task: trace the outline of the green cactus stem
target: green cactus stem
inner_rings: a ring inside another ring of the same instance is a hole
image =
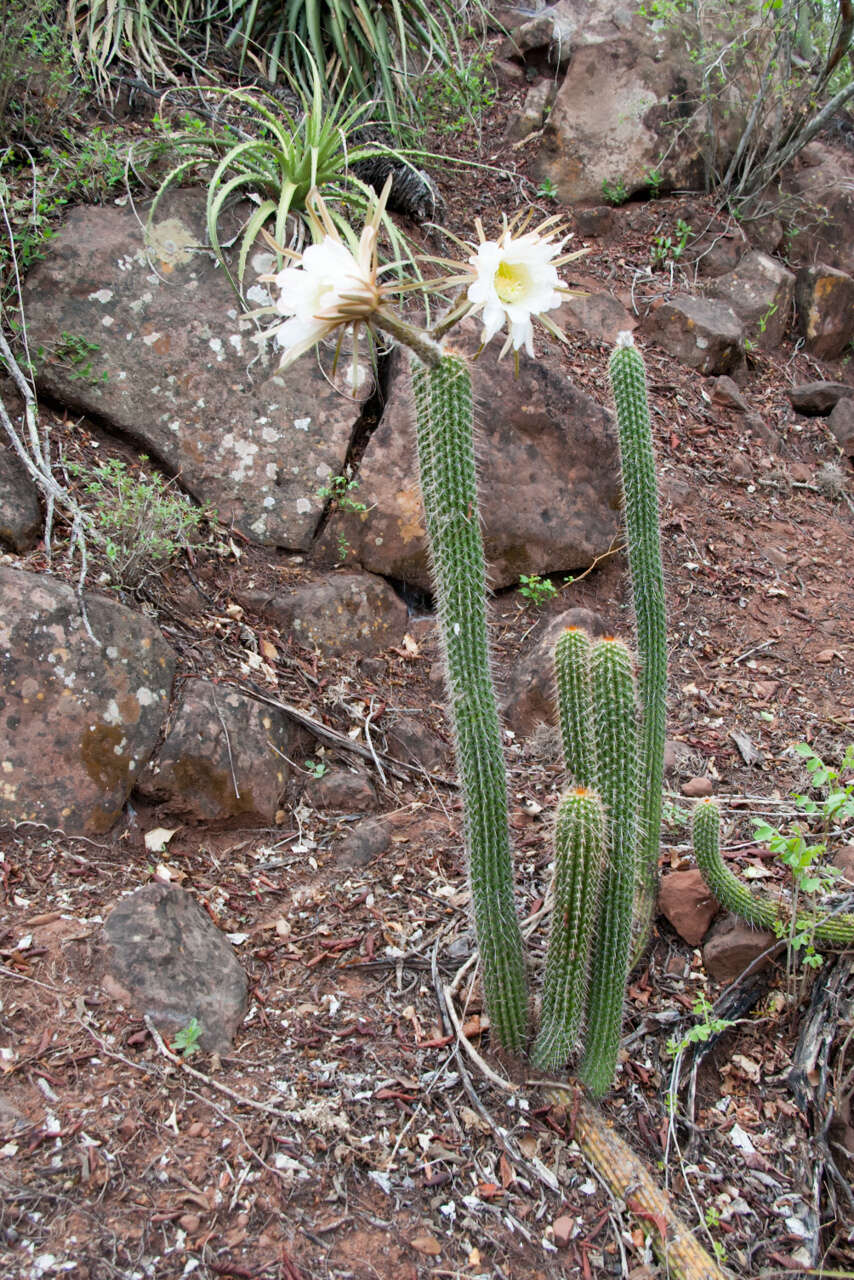
[[[473,408],[470,373],[464,359],[448,354],[432,369],[413,359],[418,459],[446,672],[446,680],[462,787],[470,884],[485,1000],[494,1040],[508,1051],[519,1052],[526,1046],[527,998],[522,939],[514,902],[513,873],[509,834],[506,776],[498,715],[492,683],[487,634],[485,558],[479,520],[473,440]]]
[[[565,793],[559,806],[555,834],[556,865],[554,885],[554,901],[544,981],[540,1029],[533,1053],[533,1062],[541,1071],[555,1071],[564,1066],[578,1039],[584,1014],[592,938],[598,917],[600,888],[605,852],[605,816],[600,796],[584,787],[577,787]]]
[[[813,912],[797,913],[794,920],[784,903],[761,897],[750,892],[726,866],[720,854],[720,810],[712,799],[703,799],[694,809],[692,820],[692,844],[695,858],[707,886],[721,904],[755,927],[773,931],[779,936],[788,936],[791,931],[808,934],[817,941],[833,946],[850,946],[854,941],[854,914],[828,916]]]
[[[589,984],[586,1043],[578,1075],[595,1096],[602,1096],[612,1085],[616,1068],[625,990],[630,965],[637,848],[637,805],[638,771],[636,692],[631,654],[621,641],[609,637],[595,643],[590,655],[599,788],[607,819],[607,858]]]
[[[597,787],[597,768],[595,742],[593,735],[593,707],[590,670],[590,656],[592,643],[588,634],[582,629],[571,627],[565,630],[558,639],[554,651],[554,661],[558,700],[559,719],[565,764],[568,775],[578,786],[592,788]]]
[[[641,838],[635,918],[635,956],[640,954],[648,937],[657,893],[665,732],[667,655],[665,599],[660,534],[658,491],[643,360],[629,333],[621,333],[610,362],[609,373],[617,413],[628,550],[640,667],[639,687],[642,716],[642,793],[639,823]]]

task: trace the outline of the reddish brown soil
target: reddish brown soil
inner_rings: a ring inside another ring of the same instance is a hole
[[[643,1231],[602,1187],[533,1087],[509,1099],[462,1056],[441,1015],[437,985],[450,979],[471,949],[457,794],[452,785],[390,781],[379,789],[392,847],[364,869],[343,865],[338,848],[354,817],[319,813],[307,795],[275,830],[179,829],[160,859],[226,931],[246,935],[237,950],[251,978],[251,1008],[231,1057],[170,1062],[138,1018],[95,988],[87,961],[98,925],[121,894],[150,880],[158,859],[145,851],[142,834],[169,816],[136,808],[111,836],[95,842],[30,828],[0,833],[0,1079],[0,1270],[4,1276],[138,1277],[342,1278],[504,1277],[519,1280],[667,1274],[651,1257]],[[737,826],[726,833],[731,845],[751,839],[741,797],[781,797],[803,780],[788,747],[803,740],[834,762],[854,736],[851,471],[844,471],[841,496],[829,495],[819,469],[841,459],[823,420],[794,417],[786,386],[825,374],[851,380],[850,365],[824,369],[789,345],[746,372],[743,394],[780,439],[776,450],[744,427],[742,415],[711,403],[703,379],[646,350],[662,484],[670,627],[669,735],[691,748],[691,772],[710,775]],[[689,1053],[677,1074],[665,1043],[692,1025],[697,995],[719,996],[696,953],[659,920],[652,947],[629,985],[624,1062],[605,1110],[674,1196],[681,1213],[742,1277],[802,1268],[797,1218],[820,1210],[822,1260],[836,1269],[854,1264],[851,1202],[828,1174],[813,1186],[822,1116],[801,1113],[786,1076],[804,1017],[810,986],[773,967],[759,1000],[693,1073]],[[320,662],[250,616],[237,620],[227,609],[249,577],[282,581],[306,571],[290,558],[243,548],[240,559],[201,555],[196,569],[213,602],[207,606],[179,571],[167,583],[159,616],[186,670],[248,683],[246,629],[276,648],[275,679],[264,690],[347,732],[346,703],[373,697],[389,709],[414,708],[448,742],[448,727],[430,670],[437,657],[433,623],[412,619],[412,643],[365,671],[356,661]],[[562,779],[541,734],[536,746],[511,744],[508,753],[520,908],[526,916],[543,900],[550,861],[550,819]],[[511,591],[494,601],[498,665],[510,671],[538,621],[571,604],[595,608],[618,632],[629,633],[624,560],[616,554],[538,613]],[[526,147],[510,152],[500,139],[512,94],[506,92],[484,130],[483,159],[509,166],[512,178],[479,172],[475,199],[469,174],[443,169],[451,227],[462,232],[479,213],[490,227],[525,196]],[[635,270],[646,267],[655,226],[683,211],[686,202],[668,201],[623,210],[614,238],[593,245],[583,271],[628,301]],[[827,1093],[837,1117],[829,1139],[850,1144],[850,1061],[839,1024]],[[607,350],[574,335],[566,359],[579,384],[603,398]],[[686,827],[675,815],[665,830],[664,867],[688,866]],[[470,1038],[488,1056],[475,992],[466,1012]],[[754,845],[739,851],[735,866],[769,864]],[[758,757],[746,765],[731,732],[746,734]],[[555,1247],[553,1223],[571,1218],[569,1245]],[[830,1148],[845,1180],[854,1167],[839,1146]],[[51,419],[59,443],[71,440],[70,424]],[[712,213],[703,199],[691,198],[693,219]],[[669,1085],[679,1094],[674,1117],[666,1104]],[[335,752],[310,751],[331,765]]]

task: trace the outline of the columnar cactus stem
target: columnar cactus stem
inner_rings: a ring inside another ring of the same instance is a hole
[[[420,477],[431,551],[447,685],[463,793],[470,883],[486,1005],[494,1038],[504,1048],[517,1053],[525,1047],[527,999],[522,940],[515,908],[507,804],[507,788],[499,722],[491,678],[487,636],[485,558],[479,520],[472,427],[473,413],[470,373],[464,359],[447,355],[432,369],[413,361]]]
[[[720,854],[720,810],[712,799],[703,799],[694,809],[692,820],[692,845],[697,864],[708,887],[721,904],[755,927],[773,931],[783,936],[787,935],[794,924],[795,931],[809,933],[815,940],[829,945],[848,946],[854,941],[854,914],[841,914],[831,917],[812,912],[797,913],[794,922],[784,903],[764,899],[750,892],[725,865]]]
[[[636,909],[636,955],[643,949],[650,929],[657,891],[660,839],[666,700],[666,621],[657,482],[643,361],[629,333],[622,333],[611,359],[609,372],[617,412],[629,563],[631,576],[640,668],[639,686],[642,715],[642,797],[639,822],[642,843],[639,859],[639,876]]]
[[[598,785],[595,741],[593,735],[593,707],[590,672],[591,639],[583,629],[569,627],[561,634],[555,646],[554,657],[560,727],[567,775],[580,787],[594,788]]]
[[[595,644],[590,655],[598,765],[598,781],[608,823],[608,856],[603,879],[602,901],[590,975],[586,1044],[579,1075],[595,1096],[602,1096],[613,1084],[619,1045],[624,997],[630,962],[636,862],[637,803],[637,712],[631,654],[622,642],[609,637]]]
[[[558,811],[555,834],[556,862],[553,910],[544,982],[540,1030],[533,1053],[534,1064],[543,1071],[556,1071],[564,1066],[578,1038],[584,1014],[591,946],[599,909],[599,895],[605,851],[605,815],[599,795],[582,786],[569,791],[564,795]]]

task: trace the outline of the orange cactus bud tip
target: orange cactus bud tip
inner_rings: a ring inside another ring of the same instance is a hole
[[[575,625],[568,625],[564,630],[565,633],[573,633],[578,631],[580,629]]]
[[[603,642],[608,643],[613,643],[617,642],[617,637],[609,634],[602,637]]]
[[[578,786],[573,789],[573,794],[578,797],[586,797],[589,793],[589,789],[584,786]]]

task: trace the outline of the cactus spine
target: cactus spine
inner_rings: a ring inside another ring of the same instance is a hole
[[[616,1069],[625,989],[630,963],[636,859],[637,801],[637,720],[636,693],[630,652],[622,642],[610,638],[596,643],[591,650],[591,671],[598,764],[598,784],[607,819],[607,855],[600,912],[591,964],[586,1041],[579,1076],[598,1097],[611,1087]]]
[[[649,932],[657,889],[660,837],[666,701],[666,621],[657,483],[643,360],[628,333],[620,334],[609,368],[618,424],[627,540],[640,666],[639,689],[642,714],[642,762],[643,792],[639,817],[641,840],[636,908],[637,953],[642,950]]]
[[[473,407],[470,375],[465,360],[447,354],[431,369],[413,360],[419,473],[432,561],[449,700],[462,786],[470,883],[485,999],[493,1036],[505,1049],[519,1053],[526,1045],[527,999],[522,940],[514,901],[505,771],[498,714],[491,679],[487,636],[485,558],[479,521],[473,439]]]
[[[720,854],[720,810],[712,799],[703,799],[694,809],[692,820],[692,843],[695,859],[709,889],[722,904],[755,927],[771,930],[779,934],[788,932],[793,923],[797,932],[809,932],[816,941],[832,945],[847,946],[854,942],[854,915],[849,914],[827,917],[811,912],[799,913],[793,921],[784,904],[753,895],[725,865]]]
[[[544,981],[540,1029],[533,1053],[534,1065],[545,1071],[557,1070],[565,1064],[577,1041],[584,1015],[591,945],[599,908],[599,893],[605,849],[605,815],[599,795],[582,786],[566,792],[559,807],[555,831],[556,861],[553,910]]]

